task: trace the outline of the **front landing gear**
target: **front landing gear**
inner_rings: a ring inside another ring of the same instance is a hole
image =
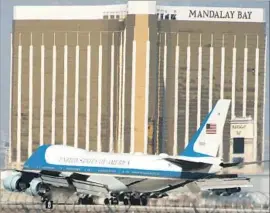
[[[49,209],[49,210],[53,209],[53,204],[54,204],[52,200],[48,197],[46,196],[42,196],[41,198],[41,202],[45,205],[45,209]]]
[[[49,210],[53,209],[53,201],[47,200],[45,202],[45,208],[47,209],[51,209]]]

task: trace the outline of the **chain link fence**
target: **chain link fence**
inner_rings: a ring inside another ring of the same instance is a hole
[[[218,196],[209,192],[203,192],[198,194],[186,193],[182,193],[172,194],[168,197],[157,199],[149,199],[147,206],[125,206],[120,204],[118,205],[77,205],[77,196],[74,194],[70,196],[66,196],[65,194],[60,194],[57,200],[54,200],[53,209],[49,210],[45,208],[45,204],[41,202],[40,198],[28,196],[23,193],[14,193],[3,191],[2,190],[0,200],[0,212],[51,212],[195,212],[193,213],[202,212],[256,212],[269,213],[270,210],[269,205],[269,195],[261,192],[243,192],[227,196],[222,195]]]

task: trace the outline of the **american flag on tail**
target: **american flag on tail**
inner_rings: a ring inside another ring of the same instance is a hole
[[[208,123],[206,126],[206,134],[216,134],[216,124]]]

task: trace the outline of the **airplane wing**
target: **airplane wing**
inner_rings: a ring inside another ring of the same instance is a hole
[[[213,161],[212,163],[207,161],[194,161],[186,159],[172,157],[168,157],[163,159],[176,165],[181,167],[182,169],[186,171],[187,170],[192,170],[205,168],[210,166],[213,165]]]
[[[258,164],[267,163],[265,162],[270,162],[270,160],[265,160],[261,161],[256,161],[244,162],[240,161],[234,162],[226,162],[228,163],[224,162],[219,165],[224,168],[235,167],[235,166],[242,167],[246,165]]]
[[[141,193],[153,197],[160,197],[165,196],[168,192],[184,186],[187,186],[191,192],[197,192],[205,190],[218,189],[225,189],[237,187],[252,187],[248,179],[239,178],[235,176],[230,176],[222,177],[210,175],[208,178],[193,180],[169,180],[150,178],[103,175],[91,174],[84,174],[73,172],[59,172],[43,170],[39,172],[37,171],[23,171],[17,170],[16,173],[21,173],[23,178],[36,180],[56,189],[54,192],[57,192],[60,188],[64,188],[72,194],[77,193],[78,196],[90,195],[103,198],[110,196],[110,191],[115,191],[122,192],[129,191]],[[34,196],[41,195],[38,186],[34,184],[24,191],[26,194]],[[57,198],[57,193],[51,198],[53,199]]]
[[[206,178],[194,180],[170,180],[135,177],[111,176],[92,174],[85,174],[68,172],[59,172],[43,170],[39,172],[37,171],[22,171],[18,170],[15,172],[21,173],[23,178],[37,180],[41,182],[57,189],[64,188],[72,193],[76,192],[77,194],[90,195],[101,197],[107,197],[114,188],[117,191],[132,191],[148,195],[152,194],[154,198],[164,196],[168,192],[184,186],[187,186],[190,191],[195,192],[212,189],[221,189],[239,187],[252,187],[252,186],[247,178],[240,178],[235,175],[214,175],[216,176],[210,175]],[[41,194],[34,190],[38,190],[38,188],[30,187],[30,190],[25,190],[25,194],[34,196]]]
[[[214,157],[209,157],[197,158],[185,156],[170,156],[165,158],[164,159],[168,161],[169,161],[173,162],[171,161],[178,162],[189,162],[195,165],[197,162],[198,164],[201,163],[211,165],[215,164],[217,165],[221,163],[221,159]]]
[[[196,181],[197,186],[202,190],[222,189],[235,188],[242,187],[240,188],[253,187],[253,184],[251,183],[249,178],[241,177],[237,177],[235,178],[220,178],[204,179]]]
[[[177,156],[171,157],[172,156],[164,158],[164,160],[166,160],[177,165],[180,165],[189,168],[195,168],[198,166],[200,169],[202,165],[208,166],[211,165],[219,165],[224,168],[235,167],[235,166],[242,167],[246,165],[259,164],[265,163],[269,163],[270,161],[270,160],[256,161],[244,162],[240,161],[234,162],[223,162],[218,158],[214,158],[210,157],[206,158],[193,158],[182,156]]]

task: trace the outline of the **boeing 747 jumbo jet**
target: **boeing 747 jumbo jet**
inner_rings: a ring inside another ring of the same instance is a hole
[[[232,163],[224,163],[223,160],[217,157],[218,151],[223,139],[223,130],[230,103],[230,100],[222,100],[218,101],[214,108],[209,113],[185,149],[177,156],[170,156],[166,154],[155,155],[151,155],[136,153],[109,153],[89,152],[83,149],[59,145],[44,145],[39,147],[30,157],[25,163],[22,170],[16,170],[10,175],[6,177],[3,181],[4,188],[9,191],[16,192],[23,192],[32,196],[40,196],[42,201],[48,206],[52,206],[53,202],[57,197],[60,191],[78,196],[78,204],[117,204],[122,201],[125,205],[146,205],[149,198],[162,198],[169,191],[186,185],[192,191],[198,191],[203,183],[208,183],[203,189],[214,190],[222,190],[230,194],[235,192],[239,192],[241,187],[248,187],[252,186],[247,178],[239,178],[235,175],[224,176],[216,174],[226,167],[236,166],[240,162]],[[214,179],[223,179],[227,179],[226,184],[208,184]]]

